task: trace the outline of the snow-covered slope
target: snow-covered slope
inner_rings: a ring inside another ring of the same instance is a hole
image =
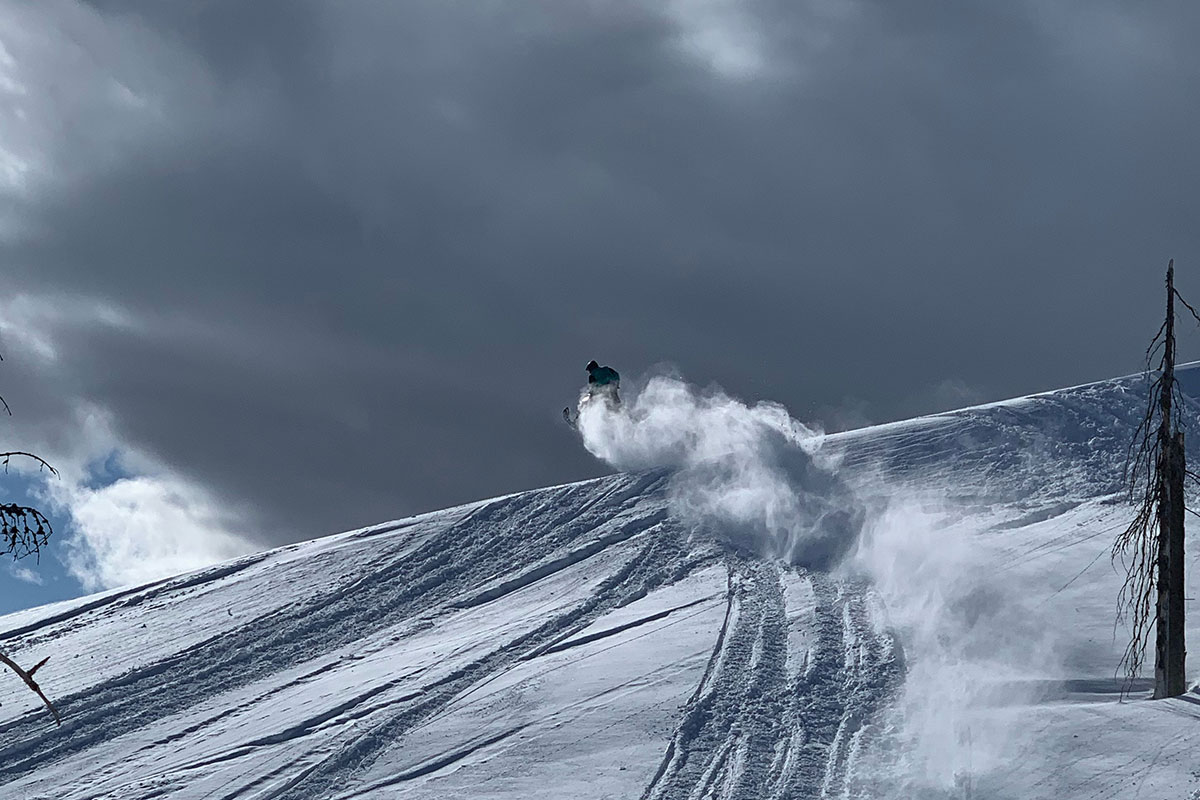
[[[185,576],[0,618],[2,646],[26,663],[53,656],[39,677],[64,714],[58,728],[15,678],[0,683],[0,797],[9,798],[793,798],[841,797],[1200,798],[1200,698],[1122,702],[1114,675],[1123,640],[1113,623],[1118,580],[1106,552],[1129,512],[1118,496],[1121,463],[1143,397],[1141,379],[1129,378],[828,437],[823,451],[863,512],[864,527],[841,565],[815,570],[764,557],[746,542],[681,516],[669,470],[655,470],[522,493],[283,548]],[[1200,396],[1200,369],[1183,372],[1189,395]]]

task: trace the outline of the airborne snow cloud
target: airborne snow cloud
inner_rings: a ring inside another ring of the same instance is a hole
[[[640,389],[628,390],[625,404],[617,409],[606,401],[581,399],[577,425],[588,451],[620,470],[667,469],[671,472],[671,500],[678,516],[767,555],[806,565],[828,566],[836,561],[853,545],[864,514],[849,489],[838,481],[831,461],[821,450],[822,432],[793,419],[782,405],[763,401],[750,406],[715,387],[701,391],[673,374],[652,375]]]
[[[776,402],[744,403],[717,387],[699,389],[672,373],[659,373],[626,389],[621,407],[581,395],[577,425],[586,448],[619,470],[667,469],[674,512],[680,520],[771,557],[868,578],[882,614],[902,637],[907,672],[903,691],[888,720],[904,744],[902,764],[879,765],[881,781],[891,780],[888,768],[903,777],[905,793],[924,786],[951,791],[963,775],[994,770],[1009,762],[1028,738],[1020,723],[999,714],[994,706],[1035,699],[1040,686],[1028,677],[1062,674],[1062,655],[1023,588],[1004,579],[1005,556],[979,537],[980,509],[966,511],[945,499],[947,486],[896,485],[861,465],[843,479],[837,447],[831,447],[819,429],[799,422]]]
[[[869,519],[849,565],[868,576],[891,625],[903,641],[906,669],[905,683],[889,720],[902,746],[899,764],[887,765],[906,781],[905,790],[929,785],[946,792],[956,788],[964,776],[1001,770],[1014,763],[1032,734],[1020,721],[1020,706],[1038,699],[1044,688],[1038,678],[1064,674],[1059,637],[1026,587],[1010,579],[1008,555],[981,536],[980,519],[941,500],[895,487],[880,487],[891,496]]]

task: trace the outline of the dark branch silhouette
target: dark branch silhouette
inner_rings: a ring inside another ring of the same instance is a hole
[[[34,454],[22,451],[11,451],[9,452],[0,452],[0,462],[7,473],[9,465],[10,459],[15,456],[25,457],[39,463],[39,469],[44,469],[49,471],[57,477],[59,474],[58,470],[40,457]]]
[[[35,508],[12,503],[0,504],[0,542],[7,553],[11,553],[17,560],[33,555],[40,561],[40,549],[47,544],[52,531],[51,525],[45,516]]]

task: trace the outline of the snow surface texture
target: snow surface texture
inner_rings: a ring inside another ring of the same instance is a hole
[[[1121,681],[1112,679],[1125,632],[1112,626],[1118,584],[1106,551],[1130,512],[1118,493],[1123,455],[1144,394],[1141,378],[1123,379],[832,436],[804,427],[775,405],[752,406],[660,376],[629,396],[625,408],[583,407],[579,427],[586,446],[628,473],[519,494],[294,545],[188,575],[0,617],[2,645],[27,664],[52,655],[39,677],[64,714],[60,729],[15,678],[0,682],[0,797],[9,798],[821,798],[1200,798],[1194,752],[1200,745],[1200,697],[1118,703]],[[1200,369],[1181,372],[1190,397],[1200,396]]]

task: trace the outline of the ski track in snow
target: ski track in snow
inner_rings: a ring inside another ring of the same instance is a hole
[[[670,474],[653,470],[518,494],[257,555],[189,575],[11,616],[0,622],[5,649],[32,657],[64,642],[89,643],[102,663],[54,659],[40,676],[64,715],[57,729],[38,711],[0,716],[0,796],[64,800],[174,797],[231,800],[324,800],[328,798],[569,796],[526,772],[561,762],[555,778],[592,794],[657,800],[871,798],[879,788],[873,764],[896,757],[886,714],[905,687],[905,653],[871,584],[849,573],[812,571],[755,556],[685,527],[670,513]],[[996,572],[1057,568],[1039,592],[1048,602],[1065,592],[1079,605],[1094,549],[1108,544],[1118,519],[1104,510],[1119,482],[1119,458],[1138,413],[1136,379],[1125,379],[828,437],[827,446],[866,497],[874,485],[939,487],[953,504],[946,524],[977,522],[979,535],[999,542]],[[965,784],[982,797],[1133,797],[1151,769],[1175,764],[1200,742],[1183,735],[1176,741],[1132,747],[1122,755],[1061,761],[1013,789],[996,773]],[[1061,706],[1038,707],[1038,738],[1026,757],[1054,741],[1058,716],[1129,734],[1168,722],[1135,704],[1108,711],[1086,679],[1063,683]],[[527,699],[591,658],[598,664],[578,691],[546,709]],[[673,654],[605,684],[605,672],[660,648]],[[1200,709],[1155,705],[1194,725]],[[141,652],[124,639],[141,628],[150,631]],[[552,735],[563,722],[581,728],[577,739]],[[623,774],[585,771],[616,759]],[[74,688],[55,694],[55,679]]]
[[[814,641],[792,679],[788,677],[787,625],[779,564],[735,559],[731,565],[727,615],[703,681],[689,702],[680,725],[655,776],[643,795],[643,800],[683,800],[687,798],[803,798],[862,796],[854,783],[854,761],[866,737],[879,735],[873,721],[902,679],[902,663],[892,636],[874,633],[867,602],[868,588],[860,582],[840,582],[821,574],[805,574],[817,598]]]
[[[629,477],[598,493],[576,487],[514,496],[485,504],[440,536],[395,562],[383,562],[378,569],[352,583],[295,608],[287,608],[191,648],[167,660],[142,667],[76,695],[56,699],[65,720],[60,728],[48,729],[37,715],[0,725],[0,781],[8,780],[53,759],[61,758],[188,708],[198,699],[229,690],[296,665],[448,601],[486,582],[503,563],[533,563],[550,551],[586,536],[596,527],[613,521],[613,509],[651,493],[664,477],[654,473]],[[643,516],[632,515],[604,538],[607,545],[622,541],[661,523],[666,516],[660,507]],[[449,696],[485,668],[473,666],[438,689],[437,697]],[[522,542],[518,531],[533,520],[552,535]],[[540,635],[549,638],[570,624],[566,621]],[[596,602],[597,610],[616,600],[610,596]],[[611,588],[612,596],[629,589],[623,583]],[[367,746],[360,744],[349,757],[356,759]],[[402,716],[419,718],[428,711],[413,711]],[[418,705],[425,710],[437,704],[427,699]],[[598,551],[590,547],[582,558]]]
[[[683,577],[702,561],[690,560],[682,537],[668,529],[661,529],[644,545],[633,560],[603,583],[588,601],[550,620],[532,632],[453,673],[444,680],[430,686],[407,707],[366,731],[356,734],[336,752],[312,767],[303,775],[279,791],[265,796],[273,799],[327,797],[350,777],[368,767],[385,749],[398,745],[406,733],[447,706],[466,690],[528,654],[562,638],[564,634],[579,630],[611,608],[644,596],[655,586]],[[659,521],[659,514],[654,516],[641,531],[651,531]],[[418,777],[426,772],[418,772],[409,777]]]

